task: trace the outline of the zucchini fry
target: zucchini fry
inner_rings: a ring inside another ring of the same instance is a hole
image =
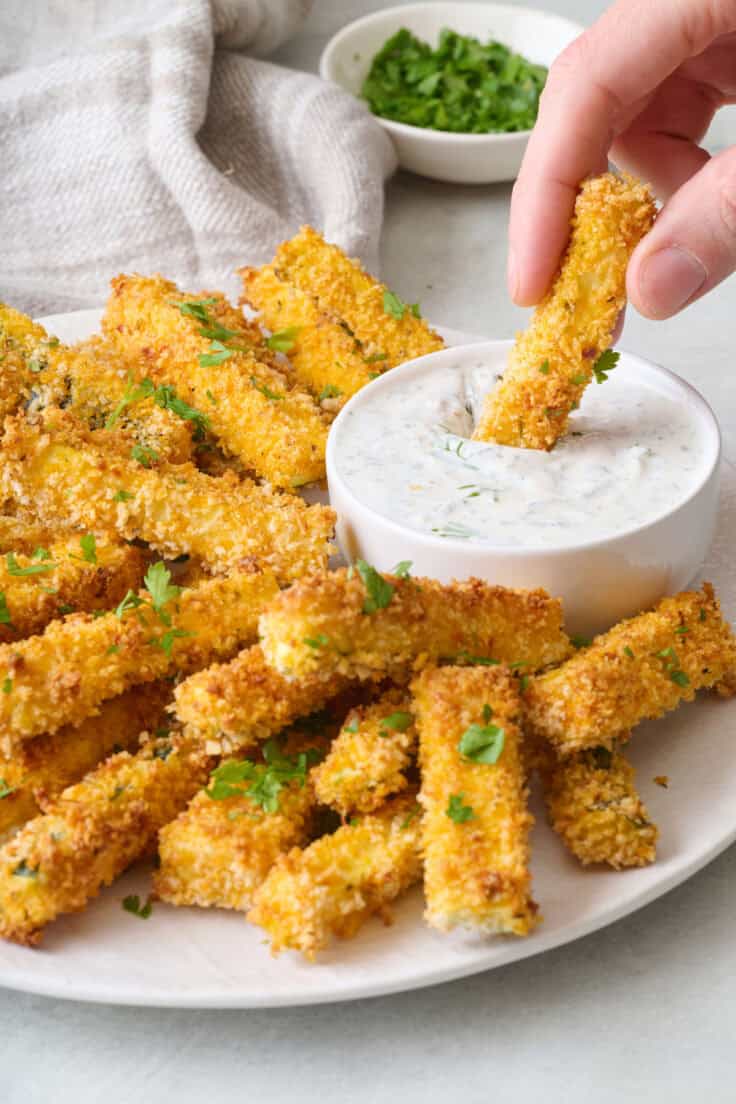
[[[419,799],[424,811],[422,835],[427,923],[443,931],[461,925],[487,933],[528,934],[537,922],[537,907],[531,896],[528,836],[534,821],[526,806],[528,797],[518,721],[521,705],[515,682],[507,668],[427,668],[411,685],[419,735],[422,781]]]
[[[476,579],[444,585],[432,579],[382,575],[360,560],[357,567],[305,577],[280,594],[264,612],[259,627],[265,660],[287,678],[301,678],[312,674],[327,678],[336,672],[361,679],[378,673],[405,678],[408,669],[444,659],[473,662],[484,658],[538,669],[565,659],[571,648],[562,628],[562,605],[541,590],[525,591],[493,586]]]
[[[410,698],[403,690],[393,689],[386,692],[374,703],[354,709],[347,716],[340,732],[324,760],[312,773],[318,801],[337,810],[343,817],[352,812],[368,813],[377,810],[389,796],[402,792],[409,784],[405,771],[411,766],[417,738]]]
[[[116,432],[98,434],[87,431],[62,411],[45,412],[42,429],[20,418],[8,419],[2,444],[0,482],[5,493],[35,512],[45,523],[111,529],[127,540],[142,539],[168,557],[185,553],[199,557],[215,571],[226,571],[254,561],[264,569],[273,567],[281,581],[287,582],[307,571],[326,564],[335,513],[322,505],[307,506],[298,496],[278,494],[264,487],[233,477],[214,479],[187,465],[146,466],[150,461],[145,454],[122,455],[115,447]]]
[[[258,616],[264,604],[279,590],[273,575],[239,574],[210,580],[171,596],[165,603],[156,602],[155,591],[141,590],[137,596],[131,593],[115,610],[97,618],[82,612],[51,623],[42,634],[14,644],[0,644],[0,681],[5,680],[0,698],[0,751],[7,755],[27,739],[98,714],[100,703],[136,685],[201,667],[214,658],[229,655],[255,636]],[[156,565],[147,573],[170,587],[162,565]]]
[[[137,751],[139,734],[145,730],[154,731],[164,720],[164,709],[171,696],[171,686],[164,681],[137,687],[102,704],[98,715],[84,721],[77,727],[66,727],[53,734],[39,736],[23,745],[10,759],[0,759],[0,784],[3,790],[0,805],[0,841],[41,811],[38,798],[44,803],[81,778],[112,753],[123,750]]]
[[[725,680],[736,671],[736,639],[723,618],[712,585],[705,583],[701,592],[686,592],[664,599],[651,611],[626,620],[599,637],[557,669],[530,680],[524,698],[528,725],[536,736],[548,740],[562,757],[599,745],[611,750],[616,742],[625,742],[631,729],[642,720],[659,717],[685,701],[693,700],[697,690],[722,684],[722,693],[726,693]]]
[[[204,293],[199,297],[188,295],[162,277],[116,276],[102,325],[106,334],[128,357],[140,356],[155,383],[175,385],[178,394],[193,406],[206,413],[215,436],[224,449],[277,488],[292,489],[323,478],[327,425],[318,407],[306,392],[291,386],[287,377],[257,355],[259,339],[253,340],[253,327],[219,295]]]
[[[312,828],[315,798],[308,771],[310,753],[323,754],[327,742],[319,737],[284,733],[284,740],[270,740],[264,748],[265,762],[228,760],[214,772],[207,787],[196,794],[185,811],[159,832],[160,866],[153,877],[155,895],[173,905],[225,908],[246,911],[252,904],[253,896],[279,855],[294,847],[306,846]]]
[[[354,936],[370,915],[379,914],[388,920],[388,906],[397,896],[419,880],[421,873],[419,817],[415,795],[407,794],[391,800],[380,810],[341,827],[334,834],[321,837],[304,850],[296,848],[279,857],[257,892],[248,919],[266,930],[274,955],[284,949],[299,950],[310,960],[328,944],[331,935],[345,939]]]
[[[36,547],[32,553],[8,552],[0,561],[0,592],[9,620],[0,625],[0,642],[11,642],[42,631],[49,622],[70,612],[106,609],[117,605],[128,591],[141,585],[145,560],[140,549],[111,540],[107,535],[68,533]]]
[[[205,780],[211,763],[199,753],[173,747],[166,740],[151,741],[134,756],[125,751],[113,756],[78,783],[64,790],[42,815],[31,820],[0,849],[0,937],[33,947],[40,941],[45,926],[62,914],[77,912],[151,847],[160,828],[174,818]]]
[[[510,446],[548,450],[566,433],[570,412],[576,408],[594,373],[597,358],[609,347],[616,321],[625,304],[625,281],[627,265],[634,248],[651,227],[655,214],[654,200],[648,188],[634,178],[607,173],[583,182],[576,201],[570,242],[553,285],[535,311],[528,329],[518,336],[502,379],[486,398],[483,412],[473,438]]]
[[[647,865],[655,861],[658,832],[636,789],[634,769],[620,752],[597,747],[577,754],[566,760],[560,760],[553,754],[548,754],[541,770],[545,799],[550,823],[569,851],[584,864],[605,863],[617,869]]]
[[[175,689],[175,711],[187,737],[204,745],[210,754],[226,754],[249,748],[277,733],[300,718],[322,709],[348,686],[348,680],[338,675],[328,681],[314,676],[288,681],[267,664],[260,647],[255,645],[241,653],[228,663],[214,664],[182,681]]]

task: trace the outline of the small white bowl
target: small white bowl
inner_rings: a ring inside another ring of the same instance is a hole
[[[582,26],[554,14],[506,4],[437,2],[415,4],[378,11],[348,24],[329,41],[320,59],[320,75],[358,97],[373,58],[389,37],[403,27],[435,46],[444,27],[484,40],[495,39],[534,62],[549,67],[562,50],[582,32]],[[429,130],[375,116],[393,140],[401,166],[421,175],[445,181],[476,184],[511,180],[516,178],[531,131],[495,134],[462,134]]]
[[[685,407],[698,425],[702,468],[692,492],[667,513],[648,522],[601,539],[548,548],[511,547],[438,537],[405,527],[363,504],[340,473],[338,465],[338,441],[352,414],[366,401],[384,393],[388,405],[396,384],[414,381],[419,391],[423,378],[462,362],[504,365],[512,341],[493,341],[442,350],[406,363],[388,372],[356,394],[345,406],[332,426],[327,445],[327,471],[330,501],[338,516],[337,537],[344,555],[351,562],[361,557],[384,572],[402,560],[412,561],[412,574],[430,576],[446,582],[476,576],[495,584],[521,588],[542,587],[563,601],[566,628],[571,632],[589,637],[654,604],[663,596],[683,589],[696,577],[712,541],[717,514],[721,444],[718,422],[707,403],[693,387],[666,369],[622,351],[616,372],[619,379],[627,373]]]

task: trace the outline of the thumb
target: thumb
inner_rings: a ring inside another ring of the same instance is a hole
[[[736,146],[711,159],[674,194],[661,211],[653,228],[634,251],[627,274],[627,297],[644,316],[654,319],[664,319],[673,315],[717,285],[736,269]]]

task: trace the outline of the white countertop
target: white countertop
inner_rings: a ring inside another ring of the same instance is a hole
[[[563,948],[481,976],[414,993],[345,1005],[252,1012],[185,1012],[89,1006],[0,991],[0,1099],[5,1104],[131,1102],[191,1104],[236,1100],[336,1104],[505,1101],[595,1104],[653,1102],[731,1101],[736,994],[732,979],[736,973],[736,848],[732,848],[689,882],[626,920]],[[503,282],[508,186],[463,188],[400,174],[389,183],[383,244],[383,277],[409,301],[420,300],[424,314],[435,322],[493,337],[511,337],[525,314],[510,307]],[[729,458],[736,463],[736,360],[733,352],[736,281],[732,279],[674,321],[652,324],[631,313],[621,345],[679,372],[701,390],[719,414]],[[350,18],[388,4],[355,0],[318,0],[305,31],[273,60],[313,70],[326,37]],[[599,0],[536,0],[537,5],[588,23],[605,7]],[[712,148],[736,140],[736,109],[729,110],[712,136]]]

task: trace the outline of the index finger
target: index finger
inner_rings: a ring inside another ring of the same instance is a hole
[[[586,176],[606,170],[608,151],[616,135],[624,129],[662,81],[686,59],[699,53],[719,34],[729,29],[729,18],[736,26],[736,5],[724,5],[715,0],[620,0],[563,52],[551,68],[539,112],[512,197],[509,233],[509,292],[516,303],[528,306],[540,300],[552,279],[569,234],[569,222],[579,184]]]

